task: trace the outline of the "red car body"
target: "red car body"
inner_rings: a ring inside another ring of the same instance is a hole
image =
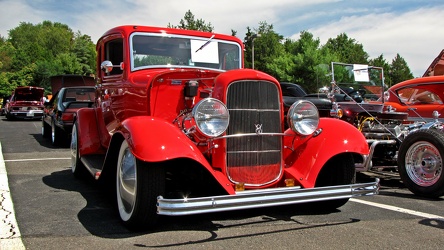
[[[9,100],[5,106],[5,114],[8,120],[17,118],[22,119],[40,119],[43,115],[43,103],[44,89],[39,87],[26,86],[22,87],[17,87],[13,92]]]
[[[354,161],[361,162],[369,152],[366,140],[360,132],[351,125],[337,119],[321,118],[318,125],[305,135],[291,129],[284,130],[283,100],[279,83],[275,78],[262,72],[243,68],[243,43],[233,36],[197,31],[141,26],[122,26],[111,29],[100,38],[97,44],[98,75],[97,96],[93,107],[79,109],[71,139],[72,171],[77,176],[81,176],[84,168],[98,180],[113,183],[110,190],[116,190],[119,213],[123,222],[129,227],[153,226],[159,215],[183,215],[299,203],[310,201],[326,201],[335,202],[334,207],[344,204],[350,197],[377,194],[378,182],[352,185],[351,180],[354,173]],[[304,101],[301,116],[318,113],[309,111],[311,104]],[[218,129],[229,121],[226,131]],[[352,169],[345,170],[345,164]]]
[[[438,111],[440,115],[444,113],[444,107],[443,103],[444,99],[444,76],[431,76],[427,77],[422,77],[409,80],[399,83],[389,88],[389,97],[384,106],[391,106],[398,112],[404,112],[408,113],[408,119],[411,121],[429,121],[433,120],[433,111]]]

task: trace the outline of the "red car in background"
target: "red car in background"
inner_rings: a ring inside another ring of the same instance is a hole
[[[438,111],[439,114],[444,114],[444,108],[443,102],[444,98],[444,76],[430,76],[426,77],[416,78],[399,83],[389,88],[386,98],[385,106],[394,108],[395,112],[404,112],[408,113],[408,120],[413,121],[433,121],[433,111]],[[442,117],[440,121],[444,121]]]
[[[44,89],[39,87],[24,86],[22,87],[17,87],[13,92],[10,98],[6,103],[4,110],[7,119],[10,120],[17,118],[26,119],[40,119],[43,115],[43,103]]]

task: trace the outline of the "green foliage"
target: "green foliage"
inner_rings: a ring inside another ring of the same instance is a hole
[[[389,75],[393,84],[394,84],[413,78],[413,75],[410,70],[405,60],[398,53],[394,59],[393,59],[391,64],[390,66]]]
[[[0,96],[9,96],[16,87],[21,86],[28,86],[33,85],[34,79],[34,73],[36,69],[36,65],[35,64],[31,64],[22,68],[20,71],[12,73],[13,72],[1,72],[0,75]]]
[[[185,14],[183,19],[180,20],[180,24],[176,26],[169,23],[168,26],[170,28],[175,28],[191,30],[196,30],[201,31],[212,32],[214,28],[211,24],[212,23],[205,23],[205,21],[201,19],[196,20],[194,15],[189,9]]]
[[[389,87],[393,84],[391,79],[388,74],[389,74],[390,70],[390,65],[384,58],[382,54],[376,58],[369,60],[369,65],[370,65],[383,68],[384,76],[384,80],[385,86]],[[413,79],[413,76],[412,77]]]
[[[78,31],[75,35],[67,25],[59,23],[53,23],[49,21],[44,21],[36,25],[29,23],[22,22],[19,26],[9,31],[9,35],[8,39],[0,39],[0,73],[2,73],[0,80],[0,95],[8,93],[17,86],[40,86],[45,88],[48,93],[50,90],[49,77],[53,75],[64,74],[73,74],[90,75],[95,73],[95,59],[96,57],[95,46],[92,42],[90,36],[83,35]]]
[[[362,45],[356,42],[356,40],[348,37],[344,32],[335,38],[330,38],[324,46],[332,53],[337,55],[340,62],[358,64],[368,64],[368,54],[364,50]]]

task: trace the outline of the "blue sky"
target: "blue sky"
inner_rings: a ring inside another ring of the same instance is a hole
[[[40,23],[45,20],[67,24],[71,29],[91,36],[94,43],[107,30],[115,26],[127,24],[134,24],[156,26],[177,25],[187,11],[191,10],[195,17],[213,25],[215,32],[230,34],[232,29],[237,31],[238,37],[243,39],[247,27],[257,28],[262,21],[272,24],[275,31],[287,38],[297,39],[300,32],[304,30],[309,31],[324,44],[328,38],[333,38],[342,33],[362,44],[372,59],[382,54],[389,63],[399,53],[407,62],[415,77],[421,76],[432,61],[444,47],[444,1],[440,0],[421,1],[417,0],[375,0],[371,1],[353,0],[278,0],[274,1],[256,0],[227,0],[223,1],[201,0],[115,0],[0,0],[0,36],[7,37],[9,30],[18,26],[20,22]]]

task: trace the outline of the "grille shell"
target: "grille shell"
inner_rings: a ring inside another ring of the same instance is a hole
[[[265,135],[260,133],[282,133],[280,102],[280,94],[279,89],[273,82],[265,81],[236,81],[229,85],[227,91],[227,104],[230,114],[230,123],[227,131],[227,135],[248,134],[248,135],[231,138],[227,138],[226,154],[227,172],[229,179],[235,183],[243,183],[250,186],[259,186],[268,184],[276,180],[280,177],[282,170],[282,137]]]

